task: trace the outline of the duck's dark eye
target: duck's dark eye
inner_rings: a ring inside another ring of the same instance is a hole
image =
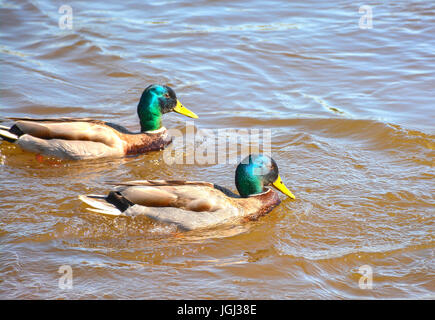
[[[170,98],[170,95],[167,93],[165,93],[164,96],[166,98]]]

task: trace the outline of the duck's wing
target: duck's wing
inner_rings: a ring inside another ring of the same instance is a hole
[[[115,182],[111,182],[107,183],[117,186],[167,186],[188,185],[207,186],[219,190],[227,196],[233,198],[240,198],[239,195],[226,188],[219,185],[208,182],[200,181],[195,181],[173,180],[132,180],[134,181],[120,182],[122,183]]]
[[[117,193],[125,198],[132,203],[148,207],[165,207],[180,208],[186,210],[198,212],[213,212],[228,206],[228,197],[219,190],[215,189],[212,183],[200,181],[160,180],[140,180],[138,181],[129,181],[124,183],[118,184]]]
[[[92,123],[105,124],[105,121],[90,118],[84,117],[85,118],[73,117],[66,117],[46,118],[42,118],[22,117],[7,117],[6,119],[12,120],[16,122],[19,121],[28,121],[42,123],[54,123],[63,122],[61,123],[70,122],[88,122]]]
[[[130,180],[132,181],[120,182],[109,182],[107,183],[112,185],[119,186],[184,186],[188,185],[203,186],[213,187],[214,185],[213,183],[201,181],[196,181],[174,180]]]
[[[69,118],[65,117],[61,118],[46,118],[42,119],[24,118],[8,118],[15,121],[15,124],[8,130],[19,137],[22,135],[27,134],[33,137],[41,139],[56,139],[82,141],[89,141],[103,143],[110,147],[112,147],[119,142],[119,131],[115,128],[107,124],[103,121],[86,118]]]
[[[119,184],[115,191],[110,192],[105,201],[116,207],[122,215],[133,216],[143,215],[158,221],[168,223],[175,224],[183,229],[189,230],[214,226],[219,224],[235,222],[247,214],[246,207],[239,203],[240,200],[229,197],[211,183],[200,181],[158,180],[142,180],[138,181],[130,181]],[[89,200],[87,203],[92,206]],[[82,198],[83,201],[87,200]]]

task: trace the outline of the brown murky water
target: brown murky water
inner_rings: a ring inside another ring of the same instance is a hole
[[[266,128],[272,132],[272,154],[280,167],[281,175],[298,200],[286,200],[267,216],[247,225],[174,235],[174,229],[141,219],[113,218],[89,214],[77,198],[79,194],[108,192],[108,180],[175,178],[211,181],[234,189],[234,164],[166,165],[160,152],[123,159],[82,162],[39,160],[7,143],[0,143],[0,299],[126,298],[143,299],[294,299],[413,298],[435,298],[434,262],[435,34],[435,4],[430,1],[372,1],[373,29],[359,29],[359,4],[347,1],[304,1],[298,4],[287,1],[161,1],[147,4],[137,0],[118,2],[69,1],[73,14],[73,28],[62,30],[58,26],[60,1],[0,1],[0,121],[9,125],[8,116],[56,117],[63,116],[102,118],[137,130],[136,104],[143,89],[152,82],[172,85],[182,102],[201,117],[194,122],[197,129]],[[73,289],[59,288],[60,266],[69,265],[73,272]],[[372,267],[373,289],[360,289],[360,266]],[[171,114],[164,117],[165,127],[184,130],[186,123],[183,117]]]

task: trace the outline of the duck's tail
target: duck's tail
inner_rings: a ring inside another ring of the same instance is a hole
[[[120,211],[117,207],[112,204],[107,202],[107,197],[102,195],[80,195],[78,198],[82,201],[92,207],[86,209],[90,211],[107,215],[116,216],[122,215],[122,211]]]
[[[10,132],[10,128],[5,126],[0,125],[0,138],[1,138],[6,141],[13,143],[20,137],[15,134]]]

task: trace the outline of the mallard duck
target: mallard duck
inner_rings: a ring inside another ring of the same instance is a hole
[[[201,228],[207,228],[223,224],[234,224],[255,219],[268,213],[281,202],[277,193],[267,186],[273,186],[294,200],[294,196],[281,181],[276,162],[271,158],[265,155],[250,155],[237,166],[235,177],[235,182],[239,195],[236,194],[225,188],[209,182],[198,181],[156,180],[144,180],[130,181],[116,184],[116,188],[109,192],[107,196],[99,195],[82,195],[78,198],[90,206],[89,211],[115,216],[135,216],[142,215],[164,223],[174,224],[183,230],[191,230]]]
[[[63,159],[91,159],[107,157],[117,157],[148,152],[162,149],[171,142],[172,138],[168,136],[167,129],[162,126],[162,115],[172,111],[179,113],[192,118],[197,118],[196,114],[184,107],[177,98],[175,92],[168,86],[154,84],[147,87],[143,92],[137,108],[141,129],[141,133],[133,133],[121,126],[107,122],[85,118],[32,119],[28,118],[9,118],[16,123],[10,127],[0,126],[0,137],[19,146],[23,149],[43,155],[52,156]]]

